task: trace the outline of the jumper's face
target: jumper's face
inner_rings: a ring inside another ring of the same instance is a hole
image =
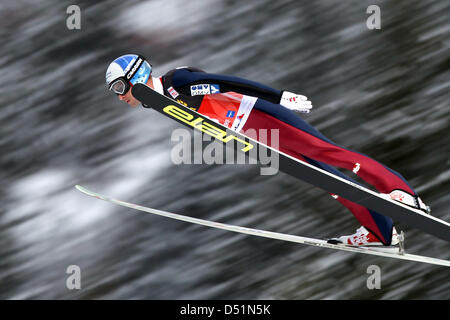
[[[118,99],[125,102],[131,106],[132,107],[137,107],[140,103],[140,101],[138,100],[132,95],[131,88],[126,93],[122,95],[118,95]]]

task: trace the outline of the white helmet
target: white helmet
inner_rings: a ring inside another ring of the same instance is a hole
[[[152,72],[152,67],[143,56],[134,54],[129,54],[118,57],[110,64],[106,72],[106,82],[110,90],[117,94],[122,95],[127,93],[131,86],[137,83],[146,83],[148,80]]]

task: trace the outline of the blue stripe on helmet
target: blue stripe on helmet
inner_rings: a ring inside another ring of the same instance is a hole
[[[114,60],[114,62],[118,64],[124,71],[124,74],[127,67],[131,66],[132,62],[137,59],[137,55],[133,55],[129,54],[131,55],[124,55]]]
[[[130,81],[133,85],[137,83],[146,83],[150,76],[152,72],[152,68],[148,62],[146,61],[144,61],[140,67],[136,72],[132,78],[131,77]]]

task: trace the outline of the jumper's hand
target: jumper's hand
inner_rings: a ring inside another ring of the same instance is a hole
[[[280,102],[280,104],[289,109],[295,111],[305,113],[309,113],[313,106],[312,105],[311,101],[308,100],[306,96],[296,94],[288,91],[283,91],[282,96]]]

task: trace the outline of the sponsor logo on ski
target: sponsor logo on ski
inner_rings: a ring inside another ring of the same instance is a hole
[[[236,140],[244,145],[241,149],[243,152],[247,152],[254,147],[251,143],[241,139],[233,134],[229,134],[225,131],[217,127],[210,123],[204,121],[205,119],[189,113],[176,106],[172,105],[167,105],[163,110],[164,112],[172,117],[177,119],[225,143],[226,143],[232,140]]]

